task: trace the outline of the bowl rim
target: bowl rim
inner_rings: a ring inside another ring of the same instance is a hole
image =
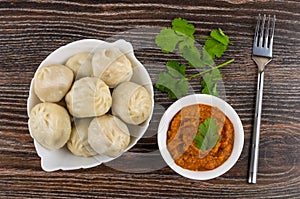
[[[34,141],[34,145],[38,155],[41,159],[41,166],[44,171],[69,170],[84,168],[89,168],[94,167],[117,158],[118,157],[110,157],[102,155],[99,155],[99,158],[95,157],[91,157],[87,158],[76,156],[76,158],[83,160],[87,160],[87,163],[83,164],[77,164],[75,165],[70,163],[69,166],[62,165],[49,160],[55,156],[62,156],[59,152],[64,153],[69,153],[65,146],[58,150],[52,151],[46,149],[39,144],[32,136],[29,123],[30,117],[30,111],[33,107],[35,105],[41,102],[36,95],[33,90],[33,83],[36,76],[37,71],[43,67],[49,64],[62,64],[60,60],[64,60],[63,63],[70,57],[78,53],[82,52],[86,52],[86,49],[90,49],[89,52],[94,52],[100,48],[114,46],[119,48],[133,63],[134,71],[138,73],[143,75],[143,77],[133,75],[132,79],[129,81],[137,82],[142,82],[138,84],[142,84],[150,93],[152,102],[151,113],[149,117],[146,121],[139,125],[138,125],[141,130],[142,131],[138,133],[136,129],[132,136],[135,138],[132,142],[126,149],[124,153],[136,145],[136,144],[142,137],[145,133],[148,128],[153,115],[154,107],[154,95],[153,84],[150,75],[143,64],[136,58],[133,47],[131,43],[123,39],[119,39],[112,42],[98,39],[83,39],[79,40],[76,40],[61,46],[54,50],[44,58],[35,71],[30,83],[29,94],[27,100],[28,129],[30,134]],[[133,125],[128,125],[127,123],[128,128],[132,128]],[[64,56],[59,54],[63,52],[65,54]],[[60,55],[58,59],[56,59],[56,55]],[[85,46],[81,50],[79,47]],[[63,161],[66,163],[67,161]]]
[[[240,157],[243,148],[244,142],[244,131],[242,123],[238,115],[234,109],[227,102],[220,98],[211,95],[205,94],[193,94],[181,98],[172,104],[166,111],[162,117],[159,124],[158,131],[157,139],[160,152],[164,160],[169,166],[169,167],[182,176],[186,177],[190,179],[199,180],[207,180],[215,178],[222,175],[232,168]],[[216,168],[212,170],[204,171],[194,171],[185,169],[177,165],[174,161],[167,148],[166,142],[167,132],[170,123],[176,113],[184,107],[195,104],[204,104],[216,107],[220,109],[229,119],[233,123],[234,129],[234,142],[233,149],[229,157],[223,164]]]

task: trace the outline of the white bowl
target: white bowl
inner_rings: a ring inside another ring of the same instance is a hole
[[[169,107],[161,119],[158,129],[158,137],[157,135],[159,149],[163,158],[168,165],[176,172],[181,175],[188,178],[198,180],[207,180],[218,177],[226,172],[231,168],[232,168],[237,161],[242,151],[244,142],[244,132],[243,128],[242,123],[238,115],[232,107],[228,103],[221,99],[217,97],[211,95],[201,94],[194,94],[182,98],[178,100]],[[230,156],[223,164],[216,168],[212,170],[204,171],[193,171],[185,169],[177,165],[174,161],[167,148],[166,142],[167,136],[167,132],[170,123],[172,119],[176,114],[180,110],[184,107],[194,104],[204,104],[216,107],[220,109],[229,119],[233,123],[234,129],[234,143],[232,152]]]
[[[37,70],[44,66],[51,64],[64,64],[69,57],[81,52],[95,52],[99,48],[104,48],[113,46],[119,48],[131,61],[133,68],[133,75],[130,81],[131,81],[144,86],[152,96],[152,103],[154,107],[153,95],[154,97],[152,82],[148,73],[144,66],[137,60],[134,54],[132,45],[124,40],[118,40],[112,43],[106,42],[101,40],[89,39],[85,39],[83,40],[75,41],[59,48],[50,54],[39,66]],[[73,155],[67,148],[66,146],[58,150],[52,151],[44,148],[34,139],[34,145],[38,154],[41,158],[41,165],[43,170],[48,171],[53,171],[61,169],[64,170],[68,170],[93,167],[112,160],[115,159],[107,156],[102,155],[86,158]],[[133,147],[143,135],[148,127],[153,111],[153,106],[152,108],[151,115],[145,122],[140,125],[128,125],[131,136],[131,141],[125,151],[126,151]],[[33,85],[34,77],[31,82],[27,106],[28,117],[31,110],[35,105],[41,102],[34,92]],[[29,126],[29,130],[31,133],[30,124]]]

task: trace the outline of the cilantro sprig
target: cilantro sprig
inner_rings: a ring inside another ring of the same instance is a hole
[[[195,135],[194,140],[195,143],[197,147],[198,148],[202,151],[206,151],[211,149],[215,146],[218,141],[220,137],[220,136],[217,132],[219,128],[219,126],[216,121],[216,120],[212,118],[209,118],[199,125],[198,133]]]
[[[164,53],[177,52],[182,54],[183,58],[188,62],[187,66],[176,61],[168,61],[166,64],[167,71],[162,72],[159,74],[155,85],[158,90],[168,93],[169,98],[175,99],[187,94],[189,89],[188,81],[199,76],[204,75],[201,81],[202,89],[202,93],[218,96],[219,94],[217,88],[218,82],[224,77],[218,69],[233,62],[234,58],[229,60],[216,66],[214,66],[215,59],[221,57],[226,50],[228,45],[231,44],[228,36],[220,29],[212,30],[209,37],[207,37],[202,48],[195,45],[195,26],[186,20],[181,18],[175,18],[172,22],[172,27],[163,28],[156,37],[155,42],[161,48]],[[190,76],[185,73],[186,69],[189,66],[193,68],[202,69],[202,71]]]

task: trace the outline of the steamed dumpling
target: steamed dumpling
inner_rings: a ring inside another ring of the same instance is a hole
[[[67,67],[63,65],[55,64],[57,65],[50,65],[43,67],[37,72],[35,77],[34,80],[34,90],[39,99],[44,102],[59,102],[66,94],[70,88],[72,84],[74,76],[72,70]]]
[[[82,119],[76,119],[73,124],[72,127],[71,135],[69,141],[67,142],[67,146],[68,148],[74,155],[79,156],[88,157],[93,156],[97,154],[91,147],[88,142],[88,128],[91,121],[91,119],[89,118],[86,118]]]
[[[67,94],[65,98],[69,112],[74,116],[80,118],[87,117],[100,116],[106,113],[110,108],[112,103],[112,99],[111,94],[109,88],[101,79],[94,77],[87,77],[76,80],[71,89]]]
[[[68,67],[73,71],[76,79],[79,79],[83,77],[87,77],[92,75],[92,65],[91,60],[92,56],[90,53],[84,52],[83,53],[79,53],[69,58],[65,64]]]
[[[116,117],[111,115],[102,115],[104,116],[97,117],[92,120],[88,129],[88,141],[91,146],[94,150],[100,154],[103,154],[108,156],[115,157],[123,153],[129,144],[130,140],[130,136],[129,131],[125,123]]]
[[[46,148],[50,150],[55,150],[60,148],[65,145],[68,140],[70,136],[71,130],[71,123],[69,115],[66,109],[54,103],[44,102],[46,103],[41,103],[34,106],[30,113],[30,118],[29,122],[31,135],[37,140],[39,144]]]
[[[142,86],[132,82],[124,82],[115,88],[112,95],[113,100],[112,105],[112,113],[120,118],[125,122],[129,124],[133,124],[136,125],[140,124],[148,119],[151,113],[152,109],[152,100],[151,96],[146,89]]]
[[[96,52],[93,57],[92,60],[93,75],[102,79],[110,88],[114,88],[115,87],[119,84],[123,82],[128,81],[130,80],[133,74],[133,71],[130,60],[117,48],[115,47],[111,47],[107,49],[101,49]]]

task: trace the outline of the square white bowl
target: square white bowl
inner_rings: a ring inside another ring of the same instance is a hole
[[[129,129],[131,137],[129,145],[125,151],[127,151],[134,146],[147,130],[153,112],[154,102],[154,93],[151,79],[146,69],[135,57],[132,45],[124,40],[118,40],[111,43],[100,40],[92,39],[85,39],[70,43],[57,49],[44,59],[37,69],[37,71],[44,66],[52,64],[63,64],[72,56],[78,53],[84,52],[88,52],[92,53],[96,51],[100,48],[115,47],[119,48],[129,59],[131,61],[133,69],[133,75],[130,81],[131,81],[144,86],[151,95],[152,103],[152,109],[150,117],[145,122],[140,125],[127,125]],[[66,146],[60,149],[52,151],[44,148],[34,139],[34,145],[37,152],[41,159],[41,166],[44,171],[67,170],[71,170],[83,168],[90,168],[115,159],[104,155],[98,155],[86,158],[73,155],[67,148]],[[41,102],[34,92],[33,85],[34,77],[31,82],[28,100],[27,103],[27,109],[28,117],[31,110],[35,105]],[[29,126],[29,132],[31,132],[30,124]]]

